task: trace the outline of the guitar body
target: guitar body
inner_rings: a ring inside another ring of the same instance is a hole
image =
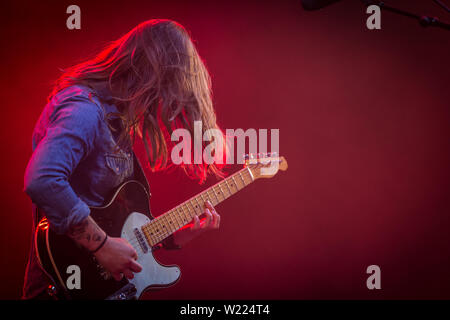
[[[140,272],[135,274],[134,278],[130,280],[123,278],[120,282],[113,279],[96,261],[95,257],[84,249],[78,246],[73,240],[66,236],[56,234],[48,227],[48,223],[44,217],[36,229],[35,245],[38,258],[42,268],[60,291],[58,295],[68,299],[128,299],[135,296],[140,297],[145,290],[170,286],[180,278],[180,269],[176,266],[163,266],[153,256],[152,249],[148,244],[140,230],[142,225],[149,222],[152,218],[149,206],[149,197],[143,185],[136,181],[129,181],[122,184],[115,192],[111,200],[104,207],[91,207],[91,216],[102,229],[111,237],[123,237],[134,247],[138,254],[138,262],[144,269]],[[79,267],[80,287],[73,287],[73,273],[77,266]]]
[[[79,246],[69,237],[52,232],[45,217],[41,220],[36,229],[35,244],[37,256],[42,268],[58,290],[57,296],[69,299],[130,299],[141,296],[146,290],[153,288],[162,288],[173,284],[180,278],[180,269],[176,266],[165,266],[156,261],[152,253],[153,247],[188,223],[195,217],[203,214],[205,201],[208,201],[215,206],[259,178],[271,178],[280,170],[287,171],[287,162],[284,157],[280,157],[272,153],[246,159],[246,166],[242,169],[152,221],[149,205],[149,197],[146,190],[142,184],[134,180],[123,183],[116,191],[109,202],[104,207],[91,207],[91,216],[102,229],[111,237],[121,237],[127,240],[135,249],[138,255],[138,262],[143,268],[141,272],[134,274],[134,278],[130,280],[115,281],[96,261],[94,256]],[[79,271],[79,283],[74,279]]]

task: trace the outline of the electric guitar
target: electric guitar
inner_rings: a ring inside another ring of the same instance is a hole
[[[175,265],[168,266],[160,264],[154,257],[152,252],[157,248],[159,243],[190,222],[195,215],[201,215],[204,211],[204,204],[208,200],[215,206],[259,178],[271,178],[280,170],[287,170],[287,161],[273,153],[247,157],[244,168],[165,213],[155,218],[151,216],[149,205],[149,195],[142,184],[134,180],[128,181],[119,186],[110,200],[103,207],[91,207],[91,216],[96,222],[109,236],[125,238],[134,248],[138,255],[137,261],[143,268],[141,272],[134,274],[134,278],[117,281],[96,261],[95,257],[66,236],[57,234],[52,231],[46,218],[41,219],[35,231],[35,248],[40,265],[53,284],[49,288],[50,293],[59,298],[68,299],[94,299],[125,300],[140,297],[146,290],[170,286],[177,282],[181,274],[179,267]],[[73,278],[78,270],[78,284]]]

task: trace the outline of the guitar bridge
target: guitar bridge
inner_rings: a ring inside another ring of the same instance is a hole
[[[148,252],[148,247],[145,240],[143,235],[142,234],[139,230],[138,228],[134,228],[134,230],[133,231],[143,252],[146,253]]]
[[[135,286],[133,284],[129,283],[123,287],[113,294],[105,299],[106,300],[135,300],[137,299],[136,294],[137,291]]]

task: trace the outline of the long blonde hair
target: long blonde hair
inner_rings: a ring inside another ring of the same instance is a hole
[[[56,82],[52,95],[64,88],[76,84],[85,85],[97,91],[105,87],[110,91],[112,102],[117,106],[124,128],[118,140],[119,145],[133,145],[136,134],[143,140],[150,167],[154,170],[168,166],[168,154],[173,144],[168,138],[175,128],[185,128],[193,135],[193,121],[202,121],[203,132],[209,129],[219,129],[212,101],[211,82],[210,76],[187,31],[179,24],[170,20],[155,19],[141,23],[119,39],[113,42],[92,59],[68,68]],[[189,176],[199,178],[202,183],[209,172],[222,176],[221,167],[214,163],[209,165],[203,164],[181,165]]]

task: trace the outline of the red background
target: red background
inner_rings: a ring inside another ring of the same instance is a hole
[[[1,88],[2,104],[1,142],[3,149],[1,177],[2,226],[1,231],[1,299],[19,299],[29,246],[31,222],[31,202],[22,191],[24,170],[31,153],[31,134],[59,68],[67,67],[94,53],[106,42],[117,38],[142,21],[152,18],[168,18],[178,21],[190,31],[211,73],[219,124],[224,128],[280,128],[280,152],[289,160],[289,170],[273,178],[256,183],[216,208],[222,216],[221,230],[202,235],[180,251],[157,253],[162,262],[179,264],[182,268],[182,279],[176,286],[145,296],[152,299],[202,298],[291,299],[369,299],[450,298],[449,169],[449,32],[434,28],[424,29],[411,19],[382,11],[382,30],[370,31],[365,27],[366,14],[360,1],[342,1],[317,12],[305,12],[298,1],[122,1],[5,1],[2,10]],[[153,193],[152,206],[154,215],[159,215],[205,188],[184,176],[181,170],[171,172],[147,173]],[[449,21],[450,16],[430,1],[397,1],[388,3],[416,12],[438,16]],[[81,7],[81,30],[69,30],[65,27],[67,6],[75,3]],[[365,269],[372,264],[381,266],[381,290],[367,290]]]

